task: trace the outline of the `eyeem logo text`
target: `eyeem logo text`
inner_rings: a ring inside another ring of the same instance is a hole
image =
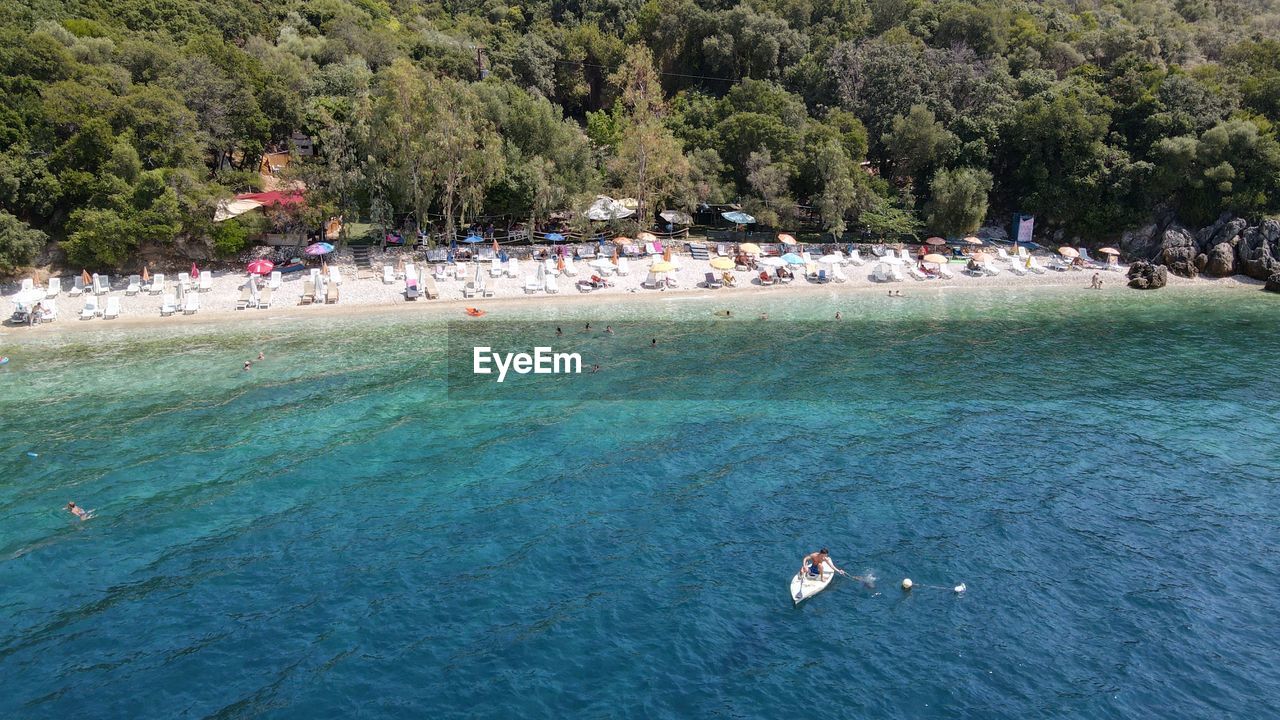
[[[537,346],[533,349],[533,353],[495,353],[490,346],[478,346],[473,348],[473,373],[479,375],[493,374],[496,368],[498,384],[504,382],[508,372],[513,371],[518,374],[580,374],[582,365],[581,355],[577,353],[554,353],[550,347]]]

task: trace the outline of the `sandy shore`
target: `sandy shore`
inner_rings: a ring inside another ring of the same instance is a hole
[[[649,260],[632,261],[628,276],[609,275],[612,286],[582,294],[574,282],[597,271],[579,263],[577,277],[558,277],[559,293],[525,293],[524,280],[534,263],[524,260],[519,277],[489,277],[488,263],[482,263],[486,282],[494,297],[463,297],[464,280],[437,280],[440,299],[405,300],[403,279],[385,284],[380,271],[357,270],[348,257],[339,257],[331,264],[340,269],[339,301],[334,304],[300,304],[301,292],[308,272],[285,274],[280,288],[274,292],[270,308],[235,309],[247,276],[244,272],[213,272],[212,289],[199,293],[200,310],[192,315],[160,316],[162,295],[126,295],[123,278],[113,280],[110,292],[99,299],[102,306],[107,296],[120,298],[120,318],[80,320],[85,297],[70,297],[64,292],[56,298],[59,320],[32,328],[6,328],[24,332],[58,332],[111,325],[139,325],[225,322],[284,315],[301,317],[359,313],[370,308],[401,308],[407,311],[447,314],[459,313],[468,306],[492,312],[503,308],[581,306],[597,303],[632,302],[694,295],[722,297],[726,299],[886,294],[890,291],[913,292],[946,288],[1088,288],[1092,271],[1014,275],[1005,265],[998,275],[973,277],[962,272],[962,265],[951,263],[952,279],[915,280],[909,277],[899,282],[877,283],[871,275],[874,262],[844,266],[847,282],[812,283],[802,278],[768,287],[750,281],[751,273],[737,272],[738,287],[710,289],[700,286],[709,264],[684,255],[676,258],[677,270],[668,274],[677,286],[663,290],[643,289]],[[1257,288],[1262,284],[1245,277],[1193,280],[1170,276],[1171,285],[1203,284],[1207,286]],[[1122,272],[1100,271],[1104,292],[1128,292]],[[474,278],[476,265],[466,262],[463,277]],[[11,301],[18,290],[11,287],[4,298]],[[382,259],[375,258],[375,267],[381,268]]]

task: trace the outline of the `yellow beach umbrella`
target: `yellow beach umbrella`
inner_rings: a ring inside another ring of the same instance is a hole
[[[740,245],[740,252],[751,255],[762,255],[762,250],[758,245],[753,243],[744,243]]]
[[[658,238],[653,234],[647,231],[643,231],[637,234],[636,239],[641,242],[650,243],[657,242]]]
[[[931,237],[926,240],[927,244],[931,246],[941,246],[946,244],[946,239],[939,237]]]
[[[982,245],[983,241],[979,238],[975,236],[969,236],[964,238],[964,242],[971,245]]]
[[[782,233],[777,235],[778,241],[784,244],[788,245],[792,245],[797,244],[796,239],[791,235],[786,233]]]
[[[1071,258],[1079,258],[1079,252],[1074,248],[1067,246],[1059,247],[1058,253],[1064,257]]]
[[[623,244],[627,244],[632,242],[632,239],[624,236],[618,236],[613,239],[613,242],[616,244],[620,243]]]
[[[712,268],[720,270],[726,270],[733,269],[735,265],[734,261],[726,257],[716,257],[709,262]]]
[[[946,257],[940,254],[932,253],[933,254],[928,254],[923,257],[923,261],[927,263],[945,264],[949,261]]]
[[[1109,247],[1099,248],[1098,252],[1101,254],[1116,256],[1120,255],[1120,252],[1116,249]]]
[[[665,273],[673,271],[675,268],[672,263],[665,261],[659,261],[652,264],[649,268],[650,271],[656,273]]]

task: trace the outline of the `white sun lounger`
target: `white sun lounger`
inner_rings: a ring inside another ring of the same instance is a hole
[[[840,283],[847,282],[848,278],[840,264],[836,264],[832,266],[832,277],[835,282]]]
[[[164,291],[165,285],[165,275],[162,273],[157,273],[152,277],[152,281],[149,287],[149,293],[152,295],[159,295]]]
[[[162,301],[160,312],[161,316],[171,316],[176,312],[177,306],[176,296],[172,294],[165,294]]]
[[[46,293],[46,298],[55,298],[61,291],[61,278],[57,277],[52,277],[49,281]]]
[[[275,290],[282,288],[282,271],[271,271],[269,282],[268,289]]]
[[[1032,256],[1029,256],[1027,262],[1027,269],[1036,274],[1044,274],[1047,270],[1040,265],[1036,257]]]
[[[527,294],[537,293],[543,289],[543,282],[535,275],[528,275],[525,280],[523,290]]]
[[[545,284],[544,289],[547,294],[558,294],[558,288],[555,275],[550,275],[550,274],[545,277]]]
[[[489,272],[490,276],[495,278],[500,277],[503,273],[502,263],[499,258],[495,257],[491,259]]]
[[[507,261],[506,273],[508,277],[516,278],[519,277],[519,263],[518,258],[512,257]]]
[[[851,250],[848,261],[855,265],[860,266],[864,265],[867,261],[862,258],[858,249],[855,248]]]
[[[193,292],[188,292],[184,297],[183,314],[186,315],[195,314],[199,309],[199,301],[198,294]]]
[[[892,264],[888,266],[888,273],[891,280],[895,282],[901,282],[905,280],[902,271],[901,264]]]
[[[625,257],[619,257],[616,269],[616,275],[623,276],[629,275],[629,260]]]
[[[947,279],[954,279],[954,274],[947,268],[947,264],[940,264],[939,266],[938,273],[942,278]]]
[[[235,307],[236,310],[242,310],[246,309],[250,306],[252,293],[251,289],[247,286],[242,287]]]
[[[913,264],[906,264],[908,275],[914,279],[922,281],[928,278]]]
[[[569,277],[574,277],[577,275],[576,266],[572,257],[567,257],[565,260],[565,267],[563,273]]]
[[[140,291],[141,287],[140,282],[140,276],[136,275],[131,275],[127,286],[125,292],[127,296],[137,295]]]
[[[997,276],[1001,271],[995,266],[993,262],[989,260],[985,260],[981,266],[984,273],[990,276]]]
[[[1026,271],[1017,260],[1011,258],[1008,268],[1015,276],[1025,276]]]
[[[260,292],[257,307],[259,309],[267,309],[272,305],[273,292],[272,288],[268,286]]]
[[[120,311],[120,298],[117,296],[111,296],[107,298],[105,308],[103,311],[102,315],[104,319],[114,319],[119,317]]]
[[[212,290],[212,271],[206,269],[201,271],[198,280],[198,286],[199,292],[207,292]]]
[[[20,285],[20,291],[24,293],[34,290],[34,280],[31,278],[22,278]]]
[[[82,277],[77,275],[73,277],[73,287],[68,292],[69,297],[77,297],[86,291]]]
[[[464,285],[462,290],[464,298],[470,298],[474,297],[477,291],[475,281],[467,281]]]
[[[390,285],[395,283],[396,277],[395,271],[393,265],[385,264],[383,268],[382,280],[384,284]]]
[[[336,266],[330,266],[329,271],[329,278],[333,285],[342,285],[342,275],[339,268]]]
[[[91,320],[99,314],[99,308],[96,296],[91,295],[86,298],[85,303],[80,314],[80,320]]]

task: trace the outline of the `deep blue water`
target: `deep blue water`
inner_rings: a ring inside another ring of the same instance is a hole
[[[956,293],[894,301],[866,296],[770,302],[768,322],[753,319],[763,306],[740,300],[733,319],[714,319],[714,300],[490,314],[490,335],[527,347],[563,324],[567,342],[604,366],[598,375],[537,380],[545,389],[449,386],[447,325],[422,313],[54,335],[6,335],[11,364],[0,370],[0,718],[699,717],[1200,717],[1273,711],[1280,700],[1279,410],[1280,302],[1260,294],[1176,291],[1155,294]],[[824,544],[844,567],[880,577],[874,589],[843,579],[796,609],[786,587],[803,554]],[[60,508],[70,499],[97,512],[81,524]],[[237,366],[262,348],[269,358],[245,374]],[[901,577],[929,587],[901,592]]]

